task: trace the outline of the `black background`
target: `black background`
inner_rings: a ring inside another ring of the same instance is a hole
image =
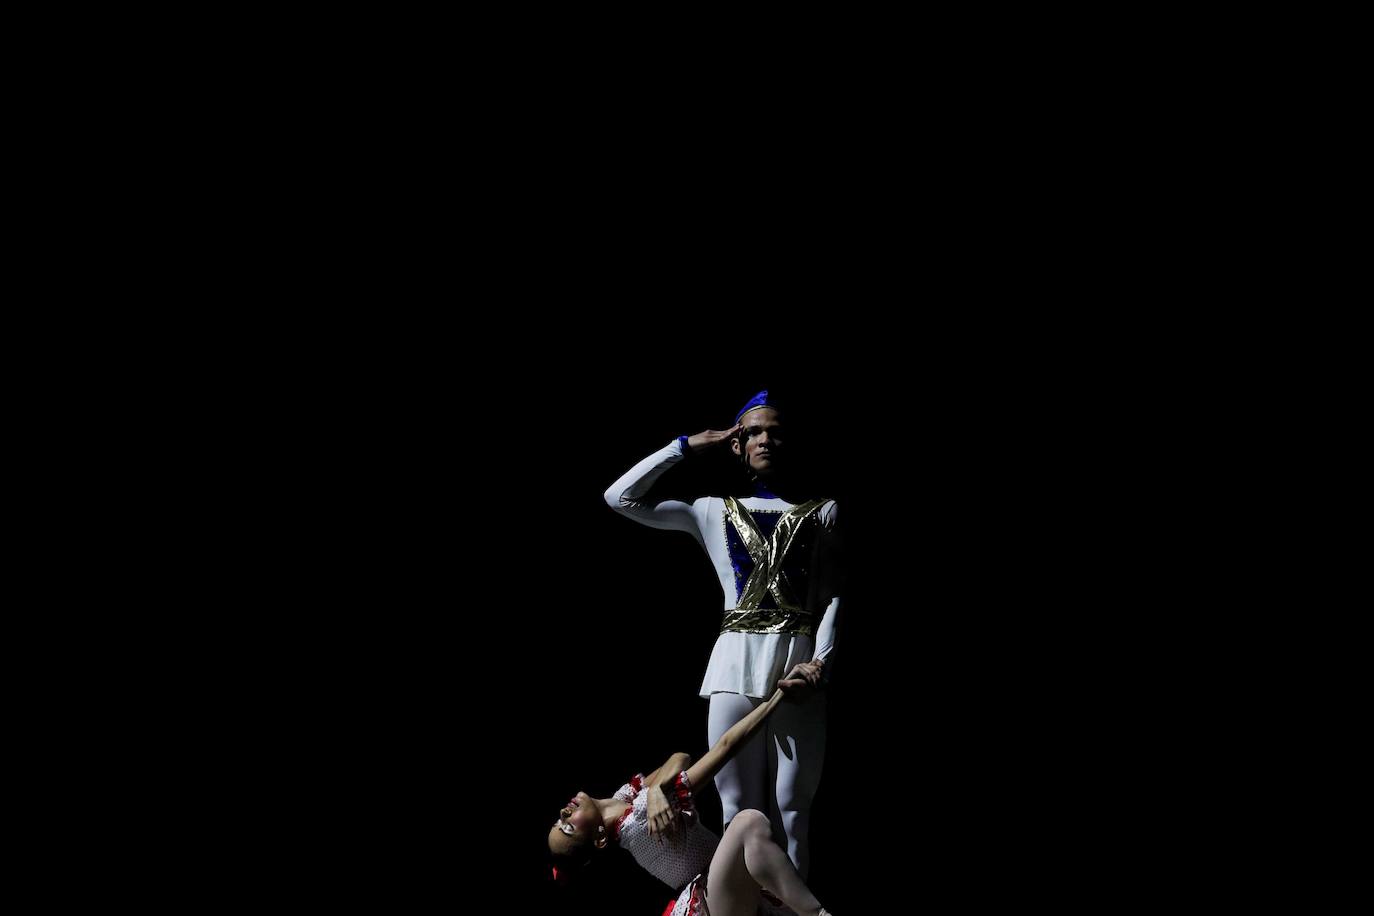
[[[310,848],[311,873],[342,898],[392,903],[494,894],[522,912],[657,913],[672,894],[614,850],[567,893],[549,884],[544,837],[560,806],[577,789],[602,797],[675,751],[704,752],[706,703],[695,695],[717,629],[719,588],[703,551],[685,534],[648,529],[610,511],[602,493],[626,468],[678,435],[727,426],[752,393],[767,387],[789,402],[788,430],[818,492],[841,501],[850,579],[832,685],[826,765],[814,808],[811,885],[837,914],[893,904],[914,895],[982,907],[1047,894],[1089,907],[1135,887],[1166,853],[1139,845],[1137,828],[1161,778],[1177,765],[1154,741],[1146,695],[1160,684],[1142,669],[1142,649],[1168,620],[1147,582],[1152,543],[1125,520],[1149,497],[1122,477],[1126,442],[1111,405],[1133,395],[1123,380],[1084,387],[1084,362],[1063,367],[954,338],[906,338],[895,330],[859,348],[769,339],[761,332],[713,343],[650,340],[610,331],[599,345],[490,346],[468,367],[450,353],[387,361],[372,379],[354,372],[340,410],[282,424],[303,446],[273,468],[297,483],[289,509],[257,549],[295,552],[293,584],[310,609],[272,618],[282,662],[262,679],[281,695],[262,724],[276,740],[299,827],[260,842]],[[709,459],[663,482],[688,492],[716,474]],[[710,787],[700,792],[707,824],[719,828],[719,801]]]

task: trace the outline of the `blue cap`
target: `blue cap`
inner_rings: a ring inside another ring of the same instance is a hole
[[[743,415],[751,410],[762,407],[771,407],[777,410],[777,404],[769,400],[769,393],[766,389],[759,392],[748,401],[737,415],[735,419],[735,423],[739,422]]]

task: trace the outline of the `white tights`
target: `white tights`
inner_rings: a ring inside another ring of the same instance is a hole
[[[723,820],[727,826],[740,810],[751,809],[767,812],[773,838],[784,849],[803,879],[809,872],[809,829],[811,804],[821,776],[825,743],[825,695],[819,691],[800,704],[784,699],[757,734],[716,774],[715,783],[722,802]],[[708,743],[712,747],[725,731],[763,701],[738,694],[716,693],[709,698]]]

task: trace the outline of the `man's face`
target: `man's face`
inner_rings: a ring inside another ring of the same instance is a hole
[[[743,428],[736,439],[731,441],[731,448],[734,454],[743,456],[749,469],[763,477],[774,473],[784,452],[783,431],[780,414],[775,409],[765,407],[752,410],[743,415],[739,421]]]

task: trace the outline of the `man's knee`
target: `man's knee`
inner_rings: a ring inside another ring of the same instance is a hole
[[[776,801],[780,811],[784,813],[807,813],[812,806],[815,793],[814,787],[809,784],[802,784],[792,783],[777,786]]]

